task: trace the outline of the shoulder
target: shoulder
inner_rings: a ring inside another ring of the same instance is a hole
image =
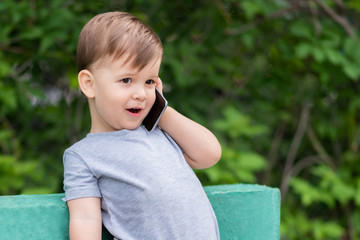
[[[75,143],[69,147],[64,151],[64,155],[69,155],[67,154],[73,155],[77,155],[75,154],[81,155],[85,153],[93,151],[97,149],[101,149],[101,146],[109,143],[104,143],[104,141],[110,137],[110,135],[104,134],[93,134],[89,133],[82,139]]]
[[[80,166],[85,167],[86,167],[87,163],[86,159],[88,158],[87,156],[93,148],[90,145],[87,137],[86,137],[75,143],[66,149],[65,150],[63,154],[63,164],[65,169],[70,168],[76,167],[79,168]]]
[[[70,147],[66,148],[64,152],[66,153],[71,152],[76,152],[77,149],[81,148],[85,145],[87,141],[87,137],[85,137],[80,140],[72,144]]]

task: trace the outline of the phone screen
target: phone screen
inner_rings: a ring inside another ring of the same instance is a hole
[[[154,103],[150,111],[143,121],[142,123],[148,131],[151,131],[157,126],[158,122],[160,119],[167,106],[167,101],[163,96],[158,90],[159,89],[155,88],[156,96],[155,102]]]

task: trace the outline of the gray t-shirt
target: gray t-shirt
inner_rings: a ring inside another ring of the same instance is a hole
[[[103,224],[116,239],[157,239],[187,239],[202,240],[220,239],[216,217],[200,182],[184,158],[181,150],[171,137],[158,128],[149,132],[142,126],[134,130],[125,130],[103,133],[92,133],[66,150],[64,154],[64,184],[65,196],[64,201],[87,197],[102,197],[101,203]]]

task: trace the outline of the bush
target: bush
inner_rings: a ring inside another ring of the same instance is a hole
[[[95,3],[75,1],[54,0],[20,1],[2,0],[0,4],[0,137],[0,194],[62,192],[62,154],[65,148],[84,136],[89,128],[89,114],[86,101],[82,98],[77,86],[77,74],[74,60],[78,33],[84,24],[95,14],[106,11],[123,10],[132,12],[155,29],[163,41],[165,51],[161,73],[169,103],[181,112],[206,126],[215,132],[223,146],[222,160],[214,167],[196,172],[204,185],[241,182],[266,184],[280,188],[282,193],[282,239],[358,239],[360,235],[360,195],[359,158],[360,130],[359,123],[360,101],[358,96],[360,71],[359,24],[360,5],[357,0],[337,1],[232,0],[198,1],[99,1]]]

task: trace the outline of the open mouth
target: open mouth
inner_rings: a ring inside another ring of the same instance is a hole
[[[141,110],[140,108],[130,108],[126,110],[128,111],[135,114],[139,113]]]

